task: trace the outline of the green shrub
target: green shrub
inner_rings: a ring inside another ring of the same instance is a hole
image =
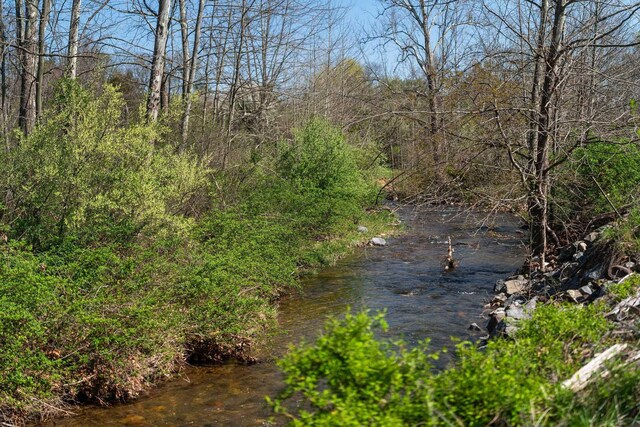
[[[185,228],[185,220],[179,216],[183,203],[204,183],[204,172],[190,156],[173,154],[168,148],[156,148],[152,142],[160,137],[159,128],[143,123],[123,125],[121,119],[123,98],[113,87],[105,87],[103,94],[95,98],[73,81],[62,81],[57,89],[54,106],[30,135],[21,138],[16,148],[0,154],[0,163],[8,167],[0,169],[0,193],[11,195],[9,204],[0,213],[0,218],[7,223],[11,222],[13,234],[24,237],[38,249],[46,249],[69,238],[102,243],[116,241],[125,241],[142,232],[154,232]]]
[[[515,340],[492,340],[483,350],[470,343],[458,344],[455,364],[440,372],[434,372],[429,365],[430,356],[424,345],[408,351],[402,343],[375,340],[374,327],[384,329],[385,324],[380,316],[371,319],[364,312],[357,315],[348,314],[343,321],[331,320],[325,328],[325,334],[313,344],[304,344],[291,350],[279,364],[285,373],[286,390],[271,403],[276,412],[286,414],[293,420],[291,425],[452,425],[483,426],[492,424],[509,425],[533,425],[542,420],[559,420],[568,417],[567,407],[575,404],[572,396],[557,384],[561,380],[570,377],[584,362],[586,348],[606,345],[602,338],[610,328],[600,307],[544,306],[538,309],[531,320],[523,322]],[[294,407],[288,403],[288,398],[304,399]],[[589,408],[594,413],[599,409],[594,406]]]
[[[296,131],[294,140],[288,145],[282,145],[279,156],[276,160],[276,170],[278,177],[276,184],[271,187],[275,193],[270,193],[270,199],[278,202],[281,209],[292,217],[298,217],[298,226],[308,229],[317,235],[329,234],[343,221],[355,222],[362,214],[362,207],[371,202],[374,194],[372,184],[365,181],[365,172],[358,168],[356,152],[345,141],[340,131],[324,121],[315,118],[302,129]]]
[[[554,198],[556,209],[555,213],[563,220],[575,220],[577,216],[582,216],[586,213],[594,214],[613,211],[611,204],[617,209],[631,205],[638,201],[638,196],[640,188],[640,148],[637,144],[623,143],[592,142],[575,150],[569,160],[560,170],[560,176],[557,187],[554,191]]]
[[[297,348],[293,348],[279,364],[285,374],[286,389],[272,404],[276,412],[286,414],[293,419],[292,425],[305,426],[360,426],[365,425],[398,426],[414,423],[426,416],[430,416],[433,409],[430,404],[431,386],[429,379],[424,379],[423,374],[429,371],[431,358],[420,347],[409,351],[399,343],[394,344],[375,340],[374,328],[387,329],[381,314],[371,319],[364,312],[356,315],[347,314],[343,321],[331,320],[325,325],[325,334],[318,339],[314,345],[303,344]],[[304,397],[304,405],[294,409],[284,402],[298,393]]]

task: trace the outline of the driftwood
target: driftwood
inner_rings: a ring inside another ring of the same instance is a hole
[[[618,322],[623,321],[630,317],[636,316],[640,314],[640,294],[629,297],[620,302],[608,313],[606,315],[607,319],[618,321]]]
[[[456,266],[456,262],[453,256],[454,248],[453,250],[451,238],[452,237],[448,236],[448,254],[446,258],[445,259],[445,264],[444,269],[447,270],[451,270],[455,268]]]
[[[574,392],[578,392],[586,387],[594,375],[602,370],[604,364],[627,348],[627,344],[616,344],[605,351],[596,355],[593,359],[579,370],[569,379],[563,382],[562,385]]]

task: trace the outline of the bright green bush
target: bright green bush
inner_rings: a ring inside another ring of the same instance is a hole
[[[637,203],[640,189],[640,147],[636,144],[624,143],[593,142],[575,150],[568,162],[561,168],[557,187],[554,191],[554,201],[557,208],[555,213],[563,220],[575,220],[577,216],[584,216],[585,211],[590,214],[614,211],[609,201],[618,209]]]
[[[332,320],[326,325],[325,332],[314,344],[304,344],[291,350],[279,364],[285,374],[286,390],[271,403],[276,412],[287,414],[292,420],[292,425],[340,426],[345,425],[463,425],[467,426],[504,425],[535,425],[542,421],[553,424],[574,415],[569,406],[595,414],[601,407],[580,405],[558,385],[559,381],[571,376],[584,362],[585,346],[606,345],[602,338],[610,328],[600,307],[544,306],[536,310],[532,319],[523,323],[516,340],[492,340],[483,350],[469,343],[462,343],[457,348],[455,364],[440,372],[434,372],[429,365],[430,358],[424,345],[408,351],[403,344],[375,340],[374,329],[385,325],[381,317],[370,318],[365,314],[347,315],[343,321]],[[288,399],[304,399],[292,407]]]
[[[288,145],[282,144],[276,163],[277,180],[273,186],[270,199],[278,201],[282,211],[298,219],[298,225],[318,235],[329,234],[343,221],[355,222],[362,214],[362,207],[371,202],[374,194],[372,183],[365,180],[365,171],[358,167],[356,151],[346,143],[344,137],[340,131],[325,121],[315,118],[303,128],[295,132],[294,140]]]
[[[283,291],[296,285],[299,267],[319,264],[364,238],[355,231],[355,221],[363,218],[363,204],[370,187],[339,132],[324,123],[314,123],[299,134],[294,145],[279,158],[281,168],[275,171],[275,159],[264,159],[235,190],[239,199],[191,219],[185,216],[191,198],[207,185],[206,172],[188,153],[176,154],[159,126],[122,119],[123,97],[109,86],[96,98],[73,82],[63,80],[57,90],[55,104],[31,134],[0,155],[0,195],[0,329],[0,423],[39,413],[44,406],[61,400],[103,402],[133,398],[157,378],[166,376],[187,359],[200,362],[247,356],[251,346],[262,338],[275,324],[275,302]],[[376,229],[387,229],[390,217],[376,216]],[[342,238],[346,243],[332,245],[327,236]],[[336,177],[327,175],[321,165],[327,165]]]
[[[153,142],[161,136],[157,127],[143,123],[121,124],[123,98],[113,87],[105,87],[103,94],[95,98],[73,81],[62,81],[57,88],[54,105],[38,127],[27,137],[22,136],[14,149],[0,154],[0,163],[7,166],[0,169],[0,193],[11,195],[10,202],[0,213],[5,222],[11,222],[13,234],[24,237],[37,248],[45,249],[68,238],[98,242],[125,241],[139,233],[184,228],[186,220],[175,214],[181,211],[183,201],[188,199],[204,182],[204,172],[190,156],[174,154],[169,149],[155,147]]]
[[[418,422],[422,417],[430,418],[434,415],[431,403],[431,385],[428,378],[426,382],[421,376],[429,372],[431,359],[422,348],[407,350],[401,345],[375,340],[374,329],[386,330],[386,324],[380,315],[370,319],[365,312],[355,315],[347,314],[343,321],[331,320],[325,325],[325,334],[313,345],[303,344],[297,348],[292,348],[288,355],[279,362],[285,374],[286,389],[272,404],[276,412],[286,414],[293,419],[292,426],[361,426],[365,425],[400,426]],[[285,401],[298,393],[304,397],[304,405],[293,409]]]

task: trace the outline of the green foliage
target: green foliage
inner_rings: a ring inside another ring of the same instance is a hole
[[[1,213],[3,218],[11,218],[14,236],[23,236],[38,249],[46,249],[68,238],[97,242],[124,241],[141,232],[152,233],[162,229],[179,230],[186,227],[185,219],[173,214],[180,212],[183,201],[204,184],[204,170],[200,169],[192,158],[154,147],[153,142],[161,136],[157,127],[143,123],[122,124],[121,117],[124,102],[121,95],[112,87],[105,87],[101,96],[94,98],[74,81],[62,81],[57,88],[55,102],[41,124],[28,136],[22,138],[14,149],[0,154],[0,163],[9,166],[0,170],[0,193],[11,194],[10,203]]]
[[[49,402],[58,399],[100,402],[130,399],[159,377],[167,376],[188,358],[193,361],[219,361],[231,357],[243,357],[275,324],[275,301],[284,290],[296,286],[299,266],[309,267],[326,262],[370,236],[357,234],[354,221],[362,219],[374,232],[386,230],[392,219],[388,214],[365,216],[363,208],[370,188],[354,154],[337,130],[322,122],[312,122],[278,160],[266,158],[247,175],[247,183],[238,187],[239,201],[189,219],[184,213],[193,210],[189,202],[207,186],[207,173],[189,153],[176,154],[164,128],[122,117],[123,99],[115,89],[107,86],[95,99],[75,82],[61,81],[53,107],[29,136],[21,138],[18,145],[0,153],[0,194],[0,406],[0,424],[15,414],[31,414],[43,408],[31,402]],[[280,164],[277,173],[267,164]]]
[[[562,170],[556,197],[556,202],[567,218],[575,219],[576,214],[609,212],[613,210],[611,203],[618,209],[637,202],[637,196],[640,189],[640,147],[636,144],[620,142],[621,143],[593,142],[575,150],[570,160]]]
[[[635,274],[621,282],[611,284],[607,289],[609,294],[613,296],[617,300],[622,300],[634,295],[640,290],[640,275]]]
[[[295,137],[291,144],[282,146],[280,154],[276,160],[276,171],[279,178],[271,188],[271,200],[276,200],[285,212],[300,218],[299,226],[305,228],[318,235],[329,234],[344,220],[355,222],[362,214],[362,207],[372,201],[374,187],[366,181],[364,171],[358,168],[356,151],[346,143],[341,132],[324,121],[315,118],[302,129],[295,132]]]
[[[371,319],[364,312],[356,315],[347,314],[343,321],[330,320],[325,327],[325,333],[313,346],[304,344],[290,352],[279,364],[285,373],[286,389],[280,397],[272,403],[276,412],[289,414],[294,420],[291,425],[308,426],[357,426],[368,425],[401,426],[419,419],[418,415],[429,411],[430,385],[420,379],[420,375],[430,369],[430,357],[419,348],[407,350],[399,342],[395,348],[391,343],[375,340],[374,328],[387,329],[381,314]],[[294,415],[289,413],[289,409],[282,400],[292,397],[295,393],[301,393],[307,403]]]
[[[629,255],[640,254],[640,206],[635,206],[626,217],[618,221],[611,227],[610,227],[604,231],[603,236],[616,244],[618,250]]]
[[[493,340],[482,350],[469,343],[458,344],[456,364],[441,372],[434,374],[429,365],[425,345],[409,351],[402,344],[375,340],[373,327],[384,328],[384,320],[379,316],[372,319],[363,314],[349,315],[342,321],[332,320],[327,325],[323,336],[313,345],[305,344],[293,349],[280,363],[286,377],[287,389],[272,404],[276,412],[290,415],[293,425],[455,425],[482,426],[496,423],[510,425],[532,425],[543,419],[560,421],[570,416],[569,406],[578,404],[556,382],[572,375],[584,361],[584,348],[596,342],[605,345],[600,338],[611,328],[599,307],[543,306],[536,311],[532,319],[523,323],[515,341]],[[288,398],[304,396],[304,403],[293,409],[287,402]],[[595,406],[579,409],[594,414],[600,409]]]

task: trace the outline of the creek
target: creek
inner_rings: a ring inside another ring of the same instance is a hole
[[[469,325],[474,322],[483,327],[487,321],[481,318],[482,306],[490,298],[495,281],[512,273],[522,262],[525,251],[518,221],[511,215],[499,213],[487,219],[484,214],[452,208],[402,208],[399,213],[406,231],[398,237],[387,239],[389,245],[382,247],[366,247],[341,260],[338,264],[302,280],[302,292],[292,294],[280,303],[279,320],[282,332],[273,338],[260,363],[248,365],[231,362],[221,365],[205,367],[190,367],[177,379],[162,384],[135,402],[105,408],[87,407],[73,409],[79,415],[47,422],[46,426],[267,426],[270,413],[265,403],[265,395],[275,395],[282,387],[282,379],[274,360],[285,352],[289,344],[318,336],[326,317],[343,315],[349,306],[355,310],[369,308],[374,312],[385,309],[389,328],[383,338],[402,339],[412,346],[428,337],[434,350],[452,346],[451,338],[475,340],[486,332],[469,330]],[[451,271],[443,271],[443,260],[447,253],[447,236],[452,238],[458,267]],[[451,352],[448,356],[440,359],[438,369],[451,361]]]

